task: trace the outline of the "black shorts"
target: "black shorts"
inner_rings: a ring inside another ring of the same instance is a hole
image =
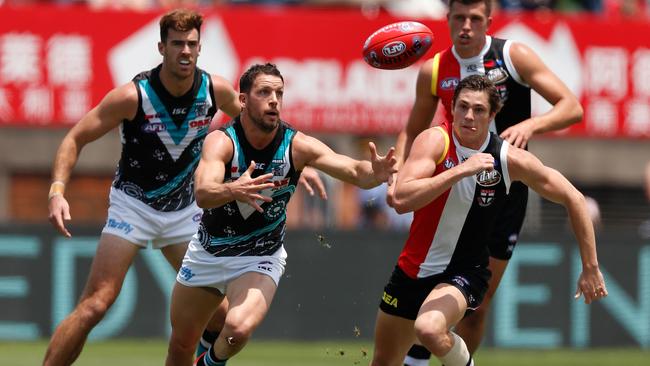
[[[445,283],[451,284],[462,292],[468,304],[468,311],[475,309],[481,304],[488,287],[488,281],[491,275],[487,268],[474,268],[439,274],[424,278],[414,279],[407,276],[397,265],[384,289],[379,308],[386,313],[408,319],[415,320],[420,309],[425,299],[438,284]]]
[[[488,240],[488,247],[490,252],[490,256],[502,260],[509,260],[512,256],[525,216],[528,198],[528,187],[520,182],[516,181],[511,184],[509,193],[506,197],[504,205],[498,215],[492,232]]]

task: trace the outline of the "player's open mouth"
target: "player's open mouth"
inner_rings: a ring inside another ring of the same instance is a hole
[[[190,65],[190,61],[188,60],[180,60],[179,62],[180,64],[185,66]]]

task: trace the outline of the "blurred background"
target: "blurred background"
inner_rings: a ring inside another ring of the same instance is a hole
[[[47,197],[53,156],[66,131],[113,87],[128,82],[135,74],[158,64],[158,18],[168,7],[199,6],[205,17],[199,66],[236,83],[240,74],[252,63],[269,61],[277,64],[287,81],[283,118],[301,130],[319,137],[337,151],[361,158],[368,154],[367,141],[375,141],[385,152],[405,123],[413,101],[418,65],[395,71],[374,70],[363,62],[360,51],[367,36],[383,25],[406,19],[417,19],[431,28],[436,38],[428,57],[451,45],[445,20],[446,4],[437,0],[232,0],[210,1],[138,0],[38,1],[0,0],[0,341],[46,339],[75,304],[83,286],[108,207],[108,191],[122,148],[116,131],[85,147],[66,192],[72,210],[72,239],[60,238],[47,222]],[[650,0],[499,0],[490,31],[491,35],[518,40],[530,45],[579,98],[585,110],[585,120],[563,132],[534,138],[529,147],[543,162],[565,174],[589,198],[597,231],[600,262],[608,284],[609,298],[588,307],[572,298],[581,263],[563,208],[531,194],[524,232],[495,299],[485,345],[496,348],[619,347],[650,348]],[[289,208],[288,267],[270,313],[255,336],[264,339],[372,339],[374,320],[381,293],[406,237],[410,216],[398,215],[385,204],[385,185],[367,192],[325,177],[329,198],[326,202],[298,191]],[[168,334],[168,301],[175,274],[157,251],[144,250],[128,274],[122,293],[106,319],[91,333],[93,340],[129,337],[165,338]],[[534,96],[534,110],[540,114],[549,106]]]

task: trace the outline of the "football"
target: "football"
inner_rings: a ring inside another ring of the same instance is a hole
[[[365,42],[363,48],[363,56],[366,63],[373,67],[381,69],[399,69],[407,67],[413,64],[429,50],[433,41],[433,35],[430,29],[426,26],[418,22],[410,21],[404,21],[386,25],[369,36]]]

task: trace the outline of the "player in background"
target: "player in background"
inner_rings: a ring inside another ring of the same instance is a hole
[[[78,304],[72,313],[59,324],[51,338],[44,360],[44,365],[70,365],[77,359],[91,330],[104,316],[119,294],[125,275],[139,249],[146,247],[151,240],[153,247],[159,249],[174,269],[179,269],[189,241],[196,230],[202,212],[196,205],[193,192],[193,173],[200,157],[201,148],[213,116],[219,108],[230,116],[239,115],[241,108],[237,95],[230,83],[221,77],[206,73],[195,65],[201,49],[200,32],[203,19],[199,13],[187,10],[172,10],[160,19],[160,40],[158,48],[163,59],[161,65],[136,76],[133,81],[112,90],[70,130],[61,143],[55,158],[49,195],[49,220],[63,236],[72,237],[64,222],[71,219],[69,204],[64,196],[66,184],[83,147],[119,126],[121,132],[122,154],[111,190],[108,217],[100,239],[87,282]],[[220,329],[225,314],[225,308],[215,316],[212,329]]]
[[[308,165],[337,178],[364,188],[371,188],[385,182],[395,171],[394,148],[390,149],[386,156],[378,156],[374,144],[370,143],[371,161],[360,161],[336,153],[319,140],[297,131],[281,119],[284,89],[284,79],[274,64],[252,65],[241,77],[239,97],[243,112],[230,123],[207,137],[195,175],[195,190],[198,205],[204,209],[199,230],[190,243],[173,291],[171,309],[172,333],[170,338],[166,366],[191,366],[194,347],[212,313],[222,300],[227,296],[229,306],[223,329],[211,348],[196,360],[195,365],[223,365],[243,348],[268,311],[284,269],[287,255],[283,245],[285,233],[286,207],[293,193],[301,171]]]
[[[526,148],[529,139],[536,134],[563,129],[581,120],[583,112],[578,100],[565,85],[541,60],[532,49],[522,43],[492,37],[486,34],[491,22],[491,0],[450,0],[447,18],[452,46],[422,64],[416,84],[416,98],[404,130],[398,136],[396,150],[399,166],[408,155],[415,136],[430,126],[439,102],[445,107],[445,120],[451,122],[451,100],[458,81],[468,75],[483,74],[494,82],[503,102],[503,108],[496,116],[491,128],[512,145],[519,148]],[[485,322],[489,306],[515,247],[525,214],[528,196],[527,186],[515,181],[503,210],[497,213],[499,217],[489,240],[491,277],[489,287],[481,307],[457,325],[457,331],[465,340],[472,354],[479,346],[485,330]],[[405,362],[409,366],[427,365],[431,353],[423,347],[414,346]],[[547,113],[531,117],[531,90],[535,91],[553,106]],[[388,201],[392,206],[393,185],[389,188]]]
[[[507,197],[515,181],[524,183],[545,198],[564,206],[570,218],[572,229],[576,236],[582,263],[582,270],[577,282],[576,299],[583,295],[587,304],[608,295],[598,263],[594,232],[584,196],[559,172],[543,165],[532,153],[513,146],[489,130],[489,124],[501,106],[500,96],[493,83],[481,75],[472,75],[459,81],[452,100],[453,123],[429,128],[415,138],[409,156],[398,174],[394,195],[394,206],[399,213],[415,211],[408,237],[389,282],[385,287],[376,321],[374,355],[370,366],[399,366],[416,338],[446,366],[473,366],[473,361],[463,339],[450,330],[465,316],[466,312],[479,306],[487,290],[490,275],[488,246],[485,238],[500,217],[496,214],[507,202]]]

